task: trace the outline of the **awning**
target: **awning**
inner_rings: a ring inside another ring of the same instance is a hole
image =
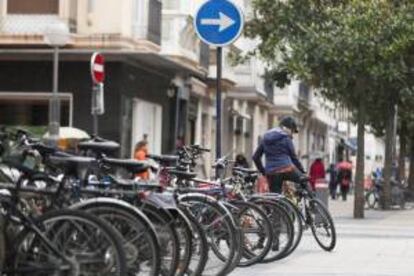
[[[105,55],[106,61],[135,62],[143,68],[152,70],[161,69],[173,75],[178,73],[191,75],[202,79],[206,79],[206,74],[202,70],[198,70],[177,62],[164,55],[157,53],[133,50],[125,49],[85,49],[63,48],[59,50],[59,57],[61,61],[89,61],[92,54],[97,51]],[[53,49],[47,48],[26,48],[22,49],[6,48],[2,48],[0,51],[0,60],[11,61],[40,60],[51,60],[53,56]]]

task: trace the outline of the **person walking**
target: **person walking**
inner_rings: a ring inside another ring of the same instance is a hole
[[[134,152],[134,159],[141,161],[143,161],[147,159],[148,151],[148,143],[146,140],[142,140],[136,144]],[[149,178],[149,172],[148,170],[141,173],[136,174],[135,176],[138,177],[143,180],[148,180]]]
[[[282,193],[282,185],[284,181],[290,181],[300,183],[301,179],[306,176],[303,166],[297,157],[292,140],[293,134],[298,133],[298,128],[295,119],[289,116],[286,116],[280,122],[280,126],[269,130],[265,133],[253,156],[253,160],[258,170],[267,177],[270,191],[274,193]],[[262,160],[263,154],[265,157],[265,166],[263,165]]]
[[[316,182],[318,181],[325,180],[326,173],[325,171],[325,167],[321,158],[317,157],[315,160],[311,165],[309,174],[310,178],[310,183],[312,187],[312,190],[315,191],[316,189]]]
[[[337,176],[337,171],[335,167],[335,164],[331,163],[333,164],[330,164],[329,168],[327,171],[329,175],[329,189],[331,197],[331,199],[335,200],[337,195],[337,183],[338,185]]]
[[[349,191],[352,179],[352,163],[348,161],[342,161],[337,165],[338,175],[338,180],[340,187],[342,197],[343,201],[347,201],[347,195]]]

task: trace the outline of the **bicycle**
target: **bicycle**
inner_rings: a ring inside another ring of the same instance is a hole
[[[39,217],[33,218],[20,211],[21,201],[18,196],[18,186],[13,195],[8,189],[0,189],[0,203],[2,210],[1,237],[5,242],[0,243],[0,256],[4,257],[2,261],[2,275],[25,275],[29,274],[36,275],[57,275],[57,273],[64,273],[68,275],[79,275],[80,271],[97,275],[116,275],[123,276],[126,272],[126,260],[119,233],[101,219],[84,212],[75,210],[58,210],[48,212]]]
[[[297,207],[299,210],[300,217],[304,225],[304,230],[311,229],[313,235],[316,241],[321,248],[326,251],[331,251],[335,248],[337,235],[333,219],[326,207],[320,200],[316,198],[310,188],[309,179],[306,177],[296,184],[296,190],[295,195],[297,198]]]
[[[20,188],[20,191],[31,194],[28,201],[34,209],[39,210],[61,209],[67,207],[83,209],[88,212],[93,213],[106,221],[110,222],[122,235],[121,240],[127,253],[128,273],[135,273],[139,271],[140,275],[158,275],[159,265],[159,247],[155,232],[146,216],[138,210],[122,201],[96,198],[85,200],[80,205],[70,206],[75,202],[80,200],[80,194],[94,197],[99,196],[99,191],[80,191],[76,179],[76,170],[79,165],[89,164],[92,160],[57,152],[57,150],[36,142],[32,142],[25,134],[21,134],[18,140],[18,147],[26,148],[21,151],[21,158],[13,158],[16,160],[6,161],[4,163],[21,171],[21,175],[17,182],[17,186],[25,186]],[[28,168],[22,164],[34,150],[43,157],[43,164],[48,173]],[[49,174],[55,172],[58,168],[63,177],[54,177]],[[42,201],[40,202],[32,195],[41,195]],[[131,233],[135,233],[137,236],[131,238]],[[39,182],[44,183],[39,189]],[[60,153],[58,157],[51,155]],[[137,241],[136,237],[142,237]]]

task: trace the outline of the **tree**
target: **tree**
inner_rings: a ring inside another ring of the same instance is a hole
[[[255,16],[247,25],[245,35],[259,41],[254,54],[259,54],[267,63],[269,74],[274,76],[275,81],[279,81],[278,76],[298,77],[319,89],[320,93],[330,100],[342,104],[354,113],[358,126],[358,147],[354,217],[361,219],[364,215],[363,183],[364,179],[364,141],[365,125],[369,123],[375,108],[381,106],[380,99],[391,99],[387,88],[397,86],[397,91],[404,86],[407,69],[404,58],[412,42],[413,32],[413,1],[369,0],[255,0],[253,4]]]

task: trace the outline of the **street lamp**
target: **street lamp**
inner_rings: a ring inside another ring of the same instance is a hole
[[[62,47],[69,43],[70,39],[70,34],[68,26],[62,22],[57,22],[46,27],[44,33],[44,40],[46,44],[54,48],[53,55],[53,94],[52,99],[49,104],[49,136],[52,142],[56,145],[59,136],[60,120],[60,102],[58,96],[58,74],[59,52],[59,47]]]

